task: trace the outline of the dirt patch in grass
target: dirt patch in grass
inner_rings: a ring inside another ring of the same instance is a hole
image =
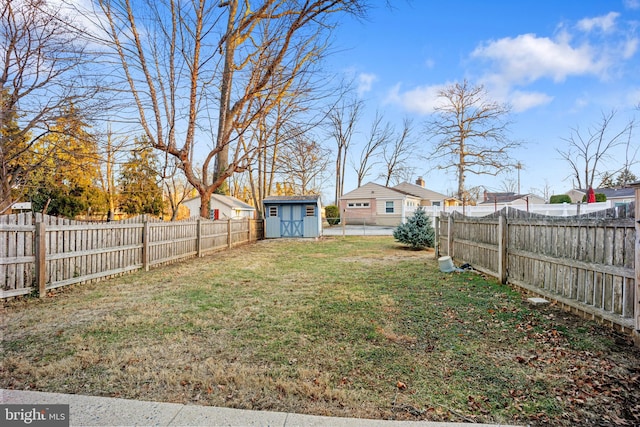
[[[640,423],[640,355],[627,338],[597,324],[577,318],[552,306],[531,307],[517,291],[472,272],[441,274],[432,251],[408,251],[389,237],[353,237],[312,240],[270,240],[170,266],[100,282],[70,287],[41,300],[24,298],[3,303],[1,387],[159,401],[363,418],[502,423],[567,426],[584,425],[636,425]]]

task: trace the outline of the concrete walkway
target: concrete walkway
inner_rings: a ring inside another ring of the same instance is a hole
[[[24,404],[28,405],[53,404],[68,404],[70,411],[70,426],[77,426],[236,426],[243,427],[247,426],[318,427],[322,426],[335,427],[452,427],[470,426],[471,424],[453,423],[442,423],[415,421],[393,421],[315,416],[279,412],[244,410],[226,408],[140,401],[101,397],[0,389],[0,404]],[[4,421],[4,409],[1,409],[0,421]],[[491,426],[487,424],[472,424],[476,426]]]

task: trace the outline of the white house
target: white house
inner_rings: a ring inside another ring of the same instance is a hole
[[[210,202],[210,213],[209,218],[214,220],[241,219],[245,218],[254,219],[256,216],[256,211],[254,207],[233,197],[219,194],[212,194]],[[184,201],[183,205],[189,209],[190,213],[189,217],[199,217],[201,201],[200,196]]]
[[[421,204],[421,198],[404,191],[369,182],[354,190],[343,195],[339,202],[341,219],[347,224],[362,224],[373,225],[396,226],[406,221]]]

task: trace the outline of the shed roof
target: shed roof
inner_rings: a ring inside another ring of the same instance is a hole
[[[264,198],[263,203],[267,204],[280,203],[280,204],[287,203],[317,203],[320,199],[320,195],[295,195],[293,196],[268,196]]]

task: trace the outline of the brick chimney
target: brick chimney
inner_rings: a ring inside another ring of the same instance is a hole
[[[425,186],[425,182],[422,177],[418,177],[418,179],[416,181],[416,185],[418,185],[424,188]]]

